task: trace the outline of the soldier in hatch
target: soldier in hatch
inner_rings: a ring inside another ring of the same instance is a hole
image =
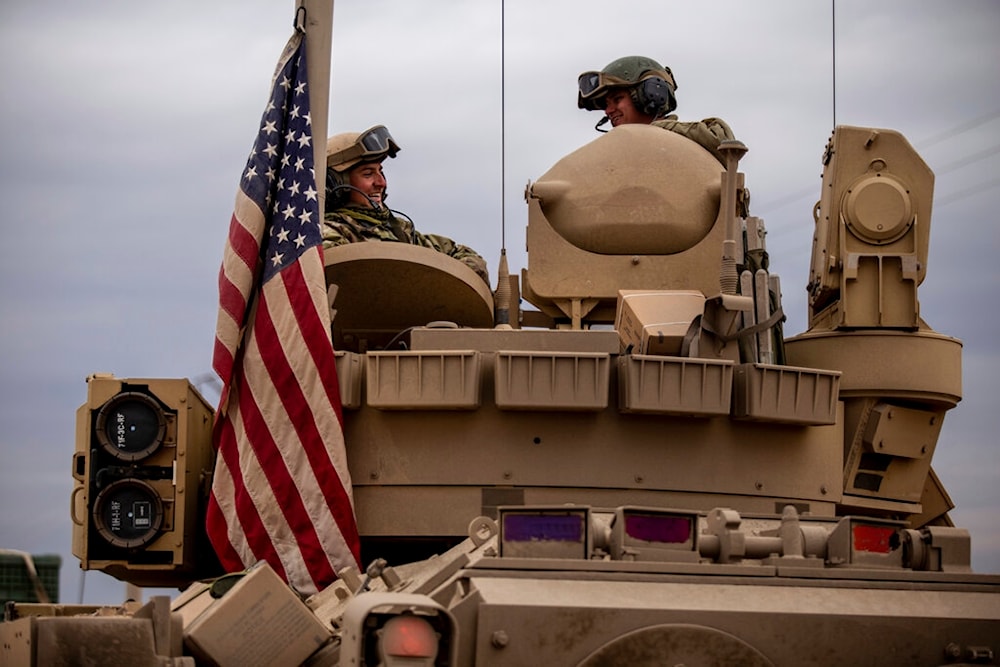
[[[679,133],[697,142],[709,151],[724,165],[725,161],[717,147],[721,141],[734,138],[732,130],[722,119],[709,118],[696,122],[680,122],[675,115],[667,115],[676,108],[676,82],[670,69],[649,58],[641,56],[627,56],[613,61],[602,70],[582,73],[578,79],[578,107],[582,109],[604,111],[606,116],[594,127],[600,131],[600,127],[610,121],[613,128],[624,124],[650,124]]]
[[[330,137],[327,143],[327,183],[325,213],[322,231],[324,248],[362,241],[392,241],[412,244],[434,249],[461,261],[471,268],[489,285],[489,279],[485,260],[473,250],[444,236],[420,233],[408,217],[390,209],[385,204],[387,184],[381,163],[388,157],[394,158],[400,149],[384,126],[379,125],[362,132],[347,132]]]

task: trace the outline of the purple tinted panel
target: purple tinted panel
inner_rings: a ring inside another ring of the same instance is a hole
[[[582,514],[556,515],[516,514],[506,513],[503,520],[503,540],[511,542],[520,542],[538,540],[573,542],[581,543],[583,539],[584,518]]]
[[[630,537],[650,542],[670,543],[674,544],[687,542],[691,535],[691,518],[658,515],[628,514],[625,518],[625,532]]]

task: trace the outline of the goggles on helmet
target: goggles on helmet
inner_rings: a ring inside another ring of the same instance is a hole
[[[343,164],[353,160],[357,161],[388,156],[394,158],[400,149],[385,126],[377,125],[361,133],[353,144],[328,156],[328,164]]]
[[[599,71],[590,71],[580,75],[578,79],[578,85],[580,94],[583,99],[587,99],[598,96],[606,92],[607,88],[613,87],[632,86],[637,82],[627,80]]]

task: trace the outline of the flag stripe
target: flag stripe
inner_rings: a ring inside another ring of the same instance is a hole
[[[225,294],[220,294],[220,298],[233,300],[219,303],[237,322],[241,324],[247,299],[253,287],[254,272],[259,263],[260,244],[255,235],[260,233],[260,229],[253,231],[246,226],[246,219],[261,219],[262,215],[253,202],[241,191],[237,195],[236,208],[244,208],[244,217],[232,216],[228,241],[228,251],[220,275],[230,286]],[[262,227],[262,221],[256,220],[251,223],[253,227]],[[236,297],[231,296],[230,289],[235,291]]]
[[[218,321],[216,355],[222,355],[215,368],[224,384],[228,383],[236,347],[239,339],[253,286],[254,273],[259,263],[260,245],[252,232],[244,225],[243,220],[252,220],[251,225],[260,233],[264,226],[263,214],[241,189],[237,194],[235,208],[241,215],[232,215],[226,253],[219,277],[220,309]]]
[[[306,276],[298,272],[288,272],[285,277],[289,297],[303,300],[299,308],[294,309],[299,318],[298,326],[309,349],[314,365],[319,371],[319,380],[323,383],[324,393],[322,397],[334,408],[335,423],[325,422],[321,428],[342,435],[342,414],[339,384],[336,380],[335,359],[330,356],[322,345],[325,333],[329,328],[317,311],[328,306],[324,297],[320,305],[304,302],[307,296],[316,292],[305,289]],[[325,495],[329,509],[346,541],[355,550],[360,547],[353,515],[345,510],[354,504],[347,491],[350,487],[346,457],[340,457],[332,460],[326,450],[306,450],[314,469],[322,480],[335,474],[340,483],[329,484]],[[313,414],[328,417],[331,413],[314,409]],[[345,452],[343,444],[333,452]],[[325,278],[321,273],[320,279],[325,289]],[[318,262],[308,266],[323,266]],[[315,251],[322,257],[321,248]],[[294,279],[296,284],[289,284]]]
[[[213,368],[222,380],[224,385],[228,385],[232,372],[234,359],[230,350],[226,348],[218,334],[215,341],[215,346],[213,356]],[[220,323],[217,328],[221,329],[225,326]]]
[[[235,446],[236,439],[233,430],[233,423],[229,418],[216,423],[216,440],[219,444],[219,458],[213,480],[213,489],[207,522],[210,534],[229,534],[242,535],[241,539],[215,544],[221,563],[228,571],[240,570],[248,562],[252,563],[264,559],[264,554],[254,554],[251,547],[260,540],[246,540],[246,532],[265,534],[259,515],[243,481],[239,460]]]
[[[312,574],[321,581],[332,581],[334,574],[325,556],[310,516],[311,510],[306,504],[314,499],[302,497],[289,468],[295,465],[298,476],[315,476],[319,480],[324,479],[323,472],[299,467],[301,457],[285,462],[275,442],[270,437],[265,419],[255,404],[241,401],[242,415],[247,422],[247,428],[260,436],[252,442],[261,468],[267,477],[272,489],[282,489],[286,492],[276,498],[288,524],[298,540],[298,545],[304,559],[314,565],[318,571]],[[268,384],[277,378],[273,397],[281,402],[280,419],[287,418],[299,441],[309,463],[316,463],[314,448],[322,445],[322,437],[317,430],[307,403],[286,359],[267,307],[269,289],[265,289],[265,295],[255,321],[254,334],[262,365],[270,377],[260,379]],[[290,266],[282,275],[295,271]],[[252,383],[255,378],[247,378]]]
[[[317,540],[313,526],[308,522],[302,500],[295,491],[295,483],[270,432],[264,413],[272,407],[270,402],[276,398],[262,377],[259,381],[251,373],[247,378],[247,386],[251,391],[245,391],[240,400],[240,420],[246,437],[256,457],[245,461],[247,477],[256,483],[246,485],[251,494],[267,495],[266,499],[258,501],[263,521],[253,525],[247,536],[250,543],[264,545],[268,552],[256,556],[286,570],[301,571],[305,569],[297,561],[316,559]],[[327,583],[334,578],[328,566],[328,559],[322,557],[315,565],[321,569]],[[257,398],[252,395],[252,386],[262,379],[269,395]],[[289,532],[296,541],[296,549],[282,549],[282,541]],[[258,317],[256,323],[258,327],[266,317]]]

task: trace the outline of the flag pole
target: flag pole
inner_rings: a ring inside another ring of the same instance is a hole
[[[306,56],[308,69],[309,100],[311,112],[316,188],[318,190],[319,210],[322,219],[325,204],[327,119],[329,106],[329,98],[333,10],[334,0],[296,0],[296,26],[299,26],[299,7],[305,7]]]

